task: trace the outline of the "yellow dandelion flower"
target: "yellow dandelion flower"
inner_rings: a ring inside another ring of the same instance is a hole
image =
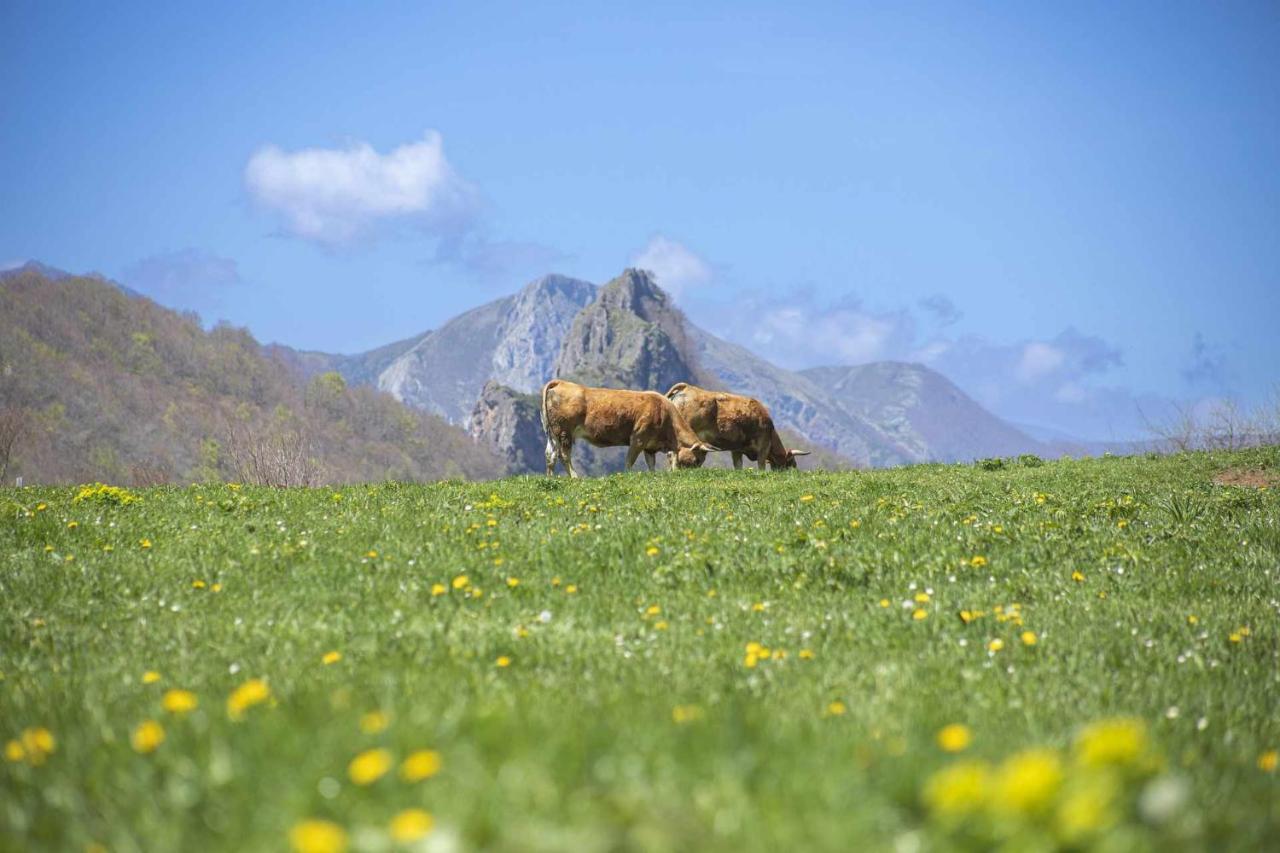
[[[652,545],[647,547],[645,552],[647,556],[655,556],[660,553],[660,549],[657,547]]]
[[[454,577],[451,583],[453,589],[458,590],[466,588],[470,582],[468,576],[464,574]]]
[[[204,589],[207,587],[206,581],[198,579],[192,582],[192,588],[197,590]]]
[[[152,541],[146,538],[142,538],[139,543],[139,547],[144,550],[150,549],[152,546]]]
[[[151,684],[159,682],[161,680],[161,676],[158,672],[149,670],[144,673],[141,680],[143,684]]]
[[[43,511],[47,509],[47,504],[42,502],[37,504],[36,511]]]
[[[679,725],[687,724],[701,720],[704,716],[704,712],[702,708],[694,703],[687,705],[678,705],[672,708],[672,716],[673,722]]]
[[[505,668],[510,666],[511,662],[511,657],[503,655],[496,658],[495,665],[499,668]]]
[[[661,613],[661,608],[658,604],[653,604],[648,607],[645,612],[645,616],[655,616]]]
[[[802,660],[813,660],[815,656],[814,652],[810,649],[803,649],[798,653],[798,657]]]
[[[938,770],[926,782],[923,789],[923,800],[932,812],[944,817],[961,817],[978,812],[984,808],[989,795],[991,776],[989,767],[985,763],[973,761],[961,761]]]
[[[970,558],[969,563],[973,568],[979,568],[987,565],[988,561],[986,557],[981,555],[976,555]]]
[[[13,762],[20,762],[25,759],[26,753],[20,742],[15,739],[11,739],[6,742],[5,751],[6,760]]]
[[[1099,721],[1084,728],[1075,741],[1075,754],[1082,764],[1093,766],[1117,765],[1121,766],[1133,764],[1143,758],[1147,751],[1148,743],[1146,728],[1142,721],[1134,718],[1118,718]]]
[[[180,715],[188,713],[198,708],[198,699],[195,693],[184,689],[169,689],[162,698],[162,706],[169,713]]]
[[[317,819],[309,819],[293,825],[289,833],[289,842],[294,853],[344,853],[347,849],[347,835],[345,830],[339,825],[330,821]]]
[[[944,751],[950,753],[956,753],[965,750],[970,744],[972,740],[972,733],[968,726],[959,723],[955,723],[946,726],[939,730],[936,736],[937,745]]]
[[[889,608],[891,603],[888,598],[881,598],[878,603],[879,607],[884,608]]]
[[[165,731],[162,725],[154,720],[148,719],[138,725],[131,734],[130,741],[133,749],[140,754],[148,754],[155,751],[165,740]]]
[[[377,734],[387,729],[389,725],[390,719],[389,715],[380,710],[373,710],[362,715],[359,721],[359,727],[362,732],[366,734]]]
[[[1000,652],[1004,647],[1004,641],[999,638],[995,638],[988,643],[987,647],[990,652]]]
[[[508,587],[513,589],[519,586],[520,582],[519,578],[513,577],[508,577],[506,580]]]
[[[336,650],[332,650],[322,655],[322,663],[327,666],[338,662],[343,658],[342,653]]]
[[[1069,845],[1076,846],[1095,833],[1115,823],[1118,818],[1115,806],[1118,788],[1114,778],[1108,774],[1088,773],[1072,779],[1072,784],[1067,787],[1056,810],[1055,822],[1059,834]]]
[[[222,591],[223,587],[221,583],[215,582],[210,586],[210,590],[215,593],[218,593]]]
[[[1260,754],[1257,760],[1256,765],[1259,770],[1266,773],[1274,773],[1280,764],[1280,754],[1274,749],[1264,751]]]
[[[804,502],[810,502],[814,500],[814,495],[810,494],[802,495],[799,501]]]
[[[1022,643],[1027,646],[1033,646],[1037,644],[1038,640],[1037,635],[1032,631],[1028,630],[1021,633],[1020,638]]]
[[[250,679],[234,689],[228,697],[226,705],[228,715],[234,722],[242,719],[246,711],[250,708],[267,701],[271,698],[270,690],[265,681],[258,679]]]
[[[654,629],[658,631],[663,631],[667,630],[669,626],[667,621],[661,620],[654,624]]]
[[[377,748],[364,751],[355,756],[349,764],[348,769],[348,775],[352,782],[361,786],[366,786],[375,782],[387,773],[393,762],[392,754],[388,749]]]
[[[565,587],[565,594],[575,594],[578,592],[578,588],[576,584],[570,584]]]
[[[371,549],[365,553],[365,557],[369,559],[377,559],[379,553],[375,550]]]
[[[758,663],[758,655],[748,652],[744,658],[743,664],[747,669],[755,668]]]
[[[914,597],[915,602],[920,603],[925,603],[929,602],[931,597],[928,593],[922,591],[916,593]]]
[[[67,529],[75,529],[79,526],[77,521],[72,520],[67,523]]]
[[[1242,635],[1238,632],[1233,632],[1227,637],[1231,643],[1238,643],[1242,642]]]
[[[840,700],[832,700],[826,707],[826,714],[829,716],[842,716],[847,713],[847,706]]]
[[[996,774],[993,802],[999,809],[1016,813],[1031,813],[1041,811],[1051,803],[1063,779],[1062,761],[1054,750],[1040,748],[1021,751],[1005,760]]]
[[[912,614],[912,619],[916,621],[921,621],[928,618],[928,611],[922,608],[916,608]]]
[[[1085,581],[1085,577],[1083,573],[1077,570],[1072,572],[1071,578],[1073,582],[1081,583]]]
[[[434,583],[431,588],[431,594],[433,597],[446,594],[447,590],[444,584],[438,583]]]
[[[1198,625],[1199,621],[1198,617],[1194,614],[1187,615],[1187,623],[1192,626]]]
[[[762,602],[757,602],[752,605],[752,610],[755,612],[764,612],[766,609],[766,604]]]
[[[443,763],[441,754],[434,750],[425,749],[412,752],[403,761],[400,768],[400,776],[402,780],[409,782],[419,782],[435,776],[441,771]]]
[[[434,820],[431,814],[421,809],[411,808],[397,813],[390,822],[388,832],[393,840],[400,843],[407,843],[419,840],[431,832],[434,825]]]

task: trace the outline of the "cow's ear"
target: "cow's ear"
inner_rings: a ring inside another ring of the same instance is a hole
[[[789,451],[792,456],[801,456],[810,455],[812,451],[804,450],[794,450]]]

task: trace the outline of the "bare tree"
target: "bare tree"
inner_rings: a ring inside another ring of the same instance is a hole
[[[7,404],[0,404],[0,483],[5,482],[15,447],[27,431],[30,425],[30,416],[28,410],[19,406]]]
[[[304,428],[286,428],[264,429],[245,424],[232,424],[226,431],[224,444],[228,458],[238,480],[245,483],[275,487],[308,487],[318,485],[321,480],[321,470],[315,455],[312,441]]]

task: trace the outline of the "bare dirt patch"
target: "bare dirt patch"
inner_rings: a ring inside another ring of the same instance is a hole
[[[1254,488],[1274,487],[1280,484],[1280,473],[1258,469],[1242,468],[1231,468],[1220,473],[1213,479],[1213,483],[1218,485]]]

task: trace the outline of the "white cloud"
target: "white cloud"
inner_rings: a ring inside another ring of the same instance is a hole
[[[245,166],[244,179],[248,192],[260,205],[282,215],[286,228],[297,236],[331,246],[346,243],[367,233],[376,223],[412,219],[437,232],[464,230],[475,208],[475,190],[455,173],[445,156],[441,134],[429,130],[421,141],[404,144],[383,155],[363,141],[339,149],[311,148],[287,152],[271,144],[256,151]]]
[[[689,288],[710,282],[713,276],[713,269],[703,258],[682,244],[660,234],[652,237],[644,248],[631,258],[631,266],[652,272],[658,285],[678,300]]]
[[[1047,343],[1040,341],[1033,341],[1025,345],[1015,370],[1015,374],[1019,380],[1025,383],[1031,383],[1057,370],[1064,362],[1066,357],[1063,351]]]

